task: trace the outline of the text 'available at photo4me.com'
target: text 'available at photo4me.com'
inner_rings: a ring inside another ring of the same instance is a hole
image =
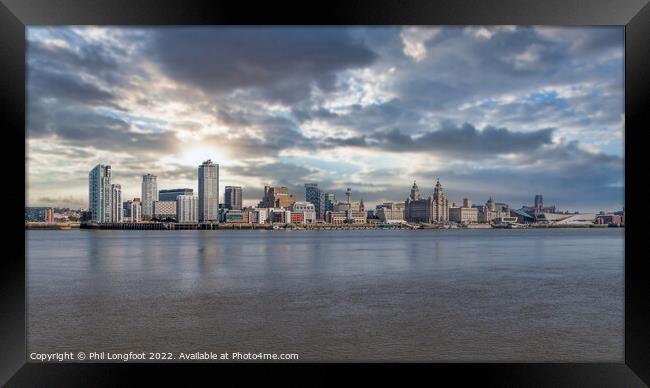
[[[28,359],[32,362],[74,362],[85,361],[108,362],[117,361],[126,362],[167,361],[183,362],[184,361],[296,361],[300,359],[299,354],[295,353],[273,353],[251,352],[205,352],[157,352],[86,352],[80,351],[78,352],[66,352],[46,353],[30,352]]]

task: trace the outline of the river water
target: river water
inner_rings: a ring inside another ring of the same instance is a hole
[[[27,268],[28,352],[189,352],[297,353],[300,361],[623,361],[624,237],[622,228],[597,229],[455,230],[208,231],[32,230],[26,232]]]

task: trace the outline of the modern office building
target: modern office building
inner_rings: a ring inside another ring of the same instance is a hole
[[[337,203],[335,194],[331,193],[325,193],[324,196],[324,207],[325,205],[324,214],[328,211],[333,211],[334,209],[335,204]]]
[[[158,200],[163,201],[176,201],[178,196],[183,195],[189,195],[189,196],[193,195],[193,189],[189,188],[179,188],[177,189],[163,189],[159,190]]]
[[[237,210],[242,210],[242,188],[239,186],[225,186],[224,204],[226,209]]]
[[[91,221],[99,223],[111,222],[111,166],[99,164],[89,172],[89,212],[91,212]]]
[[[214,163],[210,160],[207,160],[200,165],[198,169],[198,199],[199,203],[198,212],[198,216],[199,222],[219,222],[219,165]]]
[[[318,188],[317,183],[309,183],[305,185],[305,200],[313,204],[315,208],[316,216],[317,219],[324,219],[325,207],[325,193]]]
[[[53,222],[54,220],[53,209],[50,207],[25,207],[25,222]]]
[[[122,192],[120,184],[111,184],[111,223],[119,223],[123,222],[122,199]]]
[[[153,206],[153,211],[152,218],[158,220],[164,220],[170,218],[176,220],[177,218],[177,201],[154,201]]]
[[[126,222],[131,222],[131,213],[132,201],[129,200],[122,203],[122,209],[123,221]]]
[[[159,194],[157,186],[157,176],[151,174],[143,175],[142,186],[142,193],[141,197],[142,201],[142,214],[144,218],[149,218],[153,217],[153,203],[159,200],[158,194]]]
[[[177,221],[180,223],[198,223],[198,196],[190,195],[179,195],[176,200],[176,211]]]

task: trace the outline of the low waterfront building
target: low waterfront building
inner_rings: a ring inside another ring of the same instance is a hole
[[[290,209],[292,214],[299,213],[303,214],[302,218],[304,223],[312,223],[316,222],[317,218],[317,214],[315,205],[310,202],[305,201],[303,202],[297,202],[293,203]]]
[[[405,222],[404,214],[405,210],[405,203],[398,203],[388,202],[377,206],[375,212],[376,217],[383,223],[400,223]]]
[[[53,208],[49,207],[25,207],[25,222],[54,222],[54,213]]]
[[[613,213],[610,213],[606,214],[600,214],[596,216],[595,222],[596,224],[615,225],[621,225],[625,223],[624,216]]]
[[[267,208],[257,208],[254,210],[255,214],[255,223],[264,224],[268,222],[269,220],[269,209]]]
[[[498,217],[493,220],[493,224],[501,225],[516,224],[518,220],[518,217],[512,216],[501,216],[503,217]]]
[[[286,223],[290,222],[291,218],[291,212],[281,208],[274,208],[269,210],[269,218],[271,221],[271,223]]]
[[[511,217],[509,208],[507,204],[502,203],[498,205],[491,196],[490,196],[487,202],[482,206],[474,206],[474,208],[478,209],[478,222],[483,223],[493,223],[495,219],[503,217]]]
[[[348,210],[346,211],[334,211],[326,213],[326,222],[333,224],[342,224],[346,223],[355,224],[363,224],[367,223],[367,213],[364,211],[356,211]]]
[[[178,223],[198,223],[198,196],[192,195],[178,195],[176,201],[176,215]]]
[[[252,223],[252,215],[250,211],[246,210],[226,210],[224,216],[224,223],[243,223],[245,224]]]
[[[305,218],[305,214],[301,212],[294,212],[292,211],[290,215],[290,223],[295,224],[305,224],[306,222]]]
[[[172,219],[177,219],[177,201],[153,201],[153,218],[159,220],[163,220],[171,218]]]
[[[555,224],[562,225],[583,225],[594,224],[596,220],[597,216],[595,213],[576,213],[570,214],[565,218],[559,220],[555,222]]]
[[[535,218],[528,213],[523,209],[518,209],[516,210],[511,210],[510,212],[510,216],[518,218],[517,219],[517,223],[524,224],[533,223],[535,222]]]
[[[476,223],[478,222],[478,216],[479,212],[477,208],[471,207],[451,207],[449,210],[449,220],[452,221],[465,224]]]

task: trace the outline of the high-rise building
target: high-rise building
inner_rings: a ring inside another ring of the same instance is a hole
[[[122,201],[122,192],[120,184],[111,184],[111,222],[115,223],[119,223],[123,222]]]
[[[198,169],[198,202],[199,200],[198,216],[199,222],[219,222],[219,165],[213,163],[209,159],[201,164]]]
[[[239,186],[226,186],[225,189],[224,203],[226,209],[237,210],[242,210],[242,188]]]
[[[305,197],[306,201],[311,203],[314,205],[317,219],[324,219],[325,209],[325,193],[321,191],[318,187],[316,183],[309,183],[305,185]]]
[[[334,209],[335,204],[337,203],[335,194],[333,193],[324,193],[324,208],[325,206],[323,213],[325,213],[328,211],[333,211]]]
[[[159,190],[158,200],[163,201],[176,201],[178,196],[183,195],[193,195],[193,189],[189,188],[179,188],[177,189],[163,189]]]
[[[463,208],[472,208],[472,202],[471,198],[464,198],[463,201]]]
[[[140,198],[134,198],[131,205],[131,221],[134,222],[140,222],[142,218],[142,208]]]
[[[182,222],[194,223],[198,222],[198,196],[190,195],[179,195],[176,200],[177,211],[176,209],[178,223],[184,223]]]
[[[132,201],[129,200],[122,203],[122,210],[123,218],[124,222],[129,222],[133,220],[131,220],[132,214],[131,210],[132,206]]]
[[[143,175],[142,186],[142,215],[151,218],[153,215],[153,202],[159,200],[158,194],[157,181],[157,176],[151,174]]]
[[[111,222],[111,166],[99,164],[89,172],[89,210],[91,213],[91,220],[98,223]]]
[[[264,191],[264,195],[262,200],[257,207],[268,208],[281,208],[288,209],[296,200],[293,194],[289,194],[287,187],[277,187],[265,186]]]

